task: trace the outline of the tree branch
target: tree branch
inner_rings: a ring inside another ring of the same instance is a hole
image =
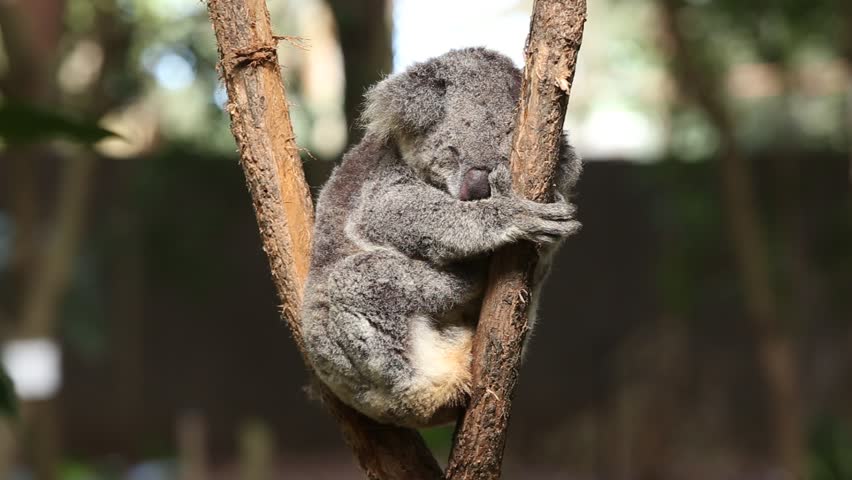
[[[81,152],[78,157],[66,161],[60,182],[56,208],[56,217],[54,229],[31,277],[31,283],[28,289],[22,296],[18,335],[25,338],[46,337],[53,337],[56,333],[57,310],[73,270],[73,262],[83,235],[87,210],[87,200],[92,182],[96,159],[91,152]]]
[[[492,261],[488,288],[485,297],[473,348],[473,386],[470,403],[458,428],[446,478],[451,479],[499,479],[513,394],[518,378],[523,340],[526,334],[531,282],[539,257],[531,244],[521,244],[502,251]],[[525,52],[526,62],[511,157],[514,187],[517,192],[532,200],[548,201],[552,194],[552,186],[558,164],[558,149],[586,16],[586,0],[536,0]]]
[[[800,400],[794,343],[779,319],[778,302],[772,284],[772,275],[767,248],[768,243],[761,228],[759,210],[746,157],[737,143],[734,118],[725,103],[719,81],[700,69],[688,47],[688,38],[677,16],[680,3],[676,0],[659,0],[662,30],[668,38],[668,45],[673,63],[673,77],[681,91],[692,99],[706,115],[718,132],[720,139],[719,165],[721,190],[724,212],[728,218],[730,239],[740,279],[745,307],[756,342],[755,349],[768,391],[770,417],[774,428],[774,446],[777,459],[792,478],[804,478],[805,466]]]
[[[208,9],[219,47],[221,70],[228,93],[232,132],[240,151],[241,163],[252,199],[263,247],[268,257],[275,287],[282,305],[282,314],[304,359],[304,349],[298,314],[309,264],[313,210],[290,120],[286,97],[277,62],[276,45],[264,0],[208,0]],[[337,419],[346,438],[368,477],[376,479],[438,479],[442,472],[416,431],[378,424],[341,403],[323,386],[316,382],[324,403]]]

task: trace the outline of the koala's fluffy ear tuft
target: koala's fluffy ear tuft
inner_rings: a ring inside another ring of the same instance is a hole
[[[371,88],[365,95],[366,101],[361,121],[368,132],[386,138],[403,135],[415,135],[423,132],[442,119],[444,112],[444,100],[448,82],[441,76],[436,62],[429,61],[414,66],[403,72],[386,78]]]

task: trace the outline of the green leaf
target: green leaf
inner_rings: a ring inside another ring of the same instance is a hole
[[[0,416],[17,417],[18,413],[18,402],[13,382],[6,372],[4,368],[0,365]]]
[[[433,427],[419,430],[421,435],[428,448],[438,457],[446,457],[449,453],[452,446],[452,441],[455,428],[453,425],[443,425],[445,426]]]
[[[38,143],[49,139],[62,138],[81,143],[90,144],[111,136],[119,136],[114,133],[99,126],[93,121],[81,120],[60,112],[27,104],[8,102],[0,106],[0,137],[6,144],[15,145]]]

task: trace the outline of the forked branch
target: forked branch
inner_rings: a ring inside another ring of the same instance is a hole
[[[263,245],[282,306],[282,313],[304,358],[304,352],[298,315],[309,257],[313,211],[291,125],[268,13],[264,0],[208,0],[208,8],[219,46],[222,74],[228,91],[232,131],[240,150],[241,163],[252,198]],[[499,477],[513,390],[517,381],[522,341],[525,333],[531,277],[538,257],[531,245],[520,245],[500,253],[493,261],[490,281],[474,346],[474,388],[470,405],[460,425],[446,477],[450,479],[494,479]],[[547,202],[555,174],[558,147],[586,15],[585,0],[536,0],[526,51],[526,63],[511,162],[516,190],[530,199]],[[440,479],[441,471],[416,431],[380,425],[349,408],[320,385],[323,400],[338,421],[366,474],[373,479]]]

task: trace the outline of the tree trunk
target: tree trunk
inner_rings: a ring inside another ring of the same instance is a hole
[[[13,148],[6,152],[3,158],[9,165],[9,173],[4,186],[10,197],[10,212],[15,226],[12,240],[10,268],[12,279],[13,292],[9,299],[20,298],[24,295],[24,286],[30,284],[32,271],[37,249],[36,233],[39,216],[39,201],[36,185],[36,170],[35,165],[37,161],[34,149]],[[16,305],[11,308],[16,310],[20,307]]]
[[[755,195],[745,159],[736,142],[733,121],[723,100],[719,95],[721,87],[712,80],[709,73],[699,71],[688,51],[686,41],[677,18],[678,0],[661,0],[661,13],[674,63],[674,75],[680,89],[692,97],[718,131],[721,145],[719,156],[723,204],[728,218],[730,239],[744,294],[745,307],[754,335],[757,360],[765,380],[769,399],[770,420],[773,427],[774,453],[777,460],[793,478],[804,478],[804,455],[796,355],[792,340],[784,330],[779,319],[776,299],[772,288],[766,241],[761,230]]]
[[[16,147],[8,152],[15,176],[8,179],[13,197],[13,211],[16,234],[13,245],[13,276],[17,284],[16,303],[13,307],[16,323],[11,330],[18,336],[38,336],[51,330],[57,303],[63,291],[65,263],[71,259],[61,258],[62,253],[72,254],[78,239],[79,217],[65,222],[63,215],[81,209],[85,202],[85,193],[76,188],[87,181],[79,174],[87,171],[86,162],[69,164],[61,180],[59,200],[70,200],[72,205],[57,204],[55,211],[58,224],[51,233],[52,237],[45,250],[41,250],[37,234],[40,209],[40,196],[38,192],[38,157],[43,149]],[[55,100],[55,91],[51,82],[55,68],[65,6],[64,0],[35,0],[28,2],[0,3],[0,28],[10,68],[0,86],[7,98],[30,103],[45,103]],[[22,405],[22,421],[18,427],[18,438],[24,438],[27,448],[23,453],[29,457],[37,479],[52,480],[58,478],[61,453],[57,406],[51,398]],[[58,266],[49,264],[58,260]]]
[[[519,244],[498,252],[492,262],[488,285],[473,346],[473,386],[469,405],[457,429],[454,445],[446,475],[447,479],[495,479],[500,477],[513,391],[518,380],[523,340],[527,330],[527,318],[531,287],[538,256],[532,244]],[[586,16],[586,0],[535,0],[525,54],[526,62],[510,161],[512,168],[514,189],[523,196],[541,202],[549,200],[558,162],[558,149]]]
[[[19,334],[24,337],[54,337],[56,312],[69,279],[75,254],[79,245],[85,220],[87,200],[95,164],[94,154],[81,154],[75,159],[65,162],[58,195],[54,229],[33,275],[31,284],[24,296],[21,312]]]
[[[355,144],[360,140],[361,129],[356,126],[366,88],[391,71],[392,53],[389,0],[327,0],[337,22],[339,42],[343,56],[345,79],[344,107],[349,135],[348,144]]]

